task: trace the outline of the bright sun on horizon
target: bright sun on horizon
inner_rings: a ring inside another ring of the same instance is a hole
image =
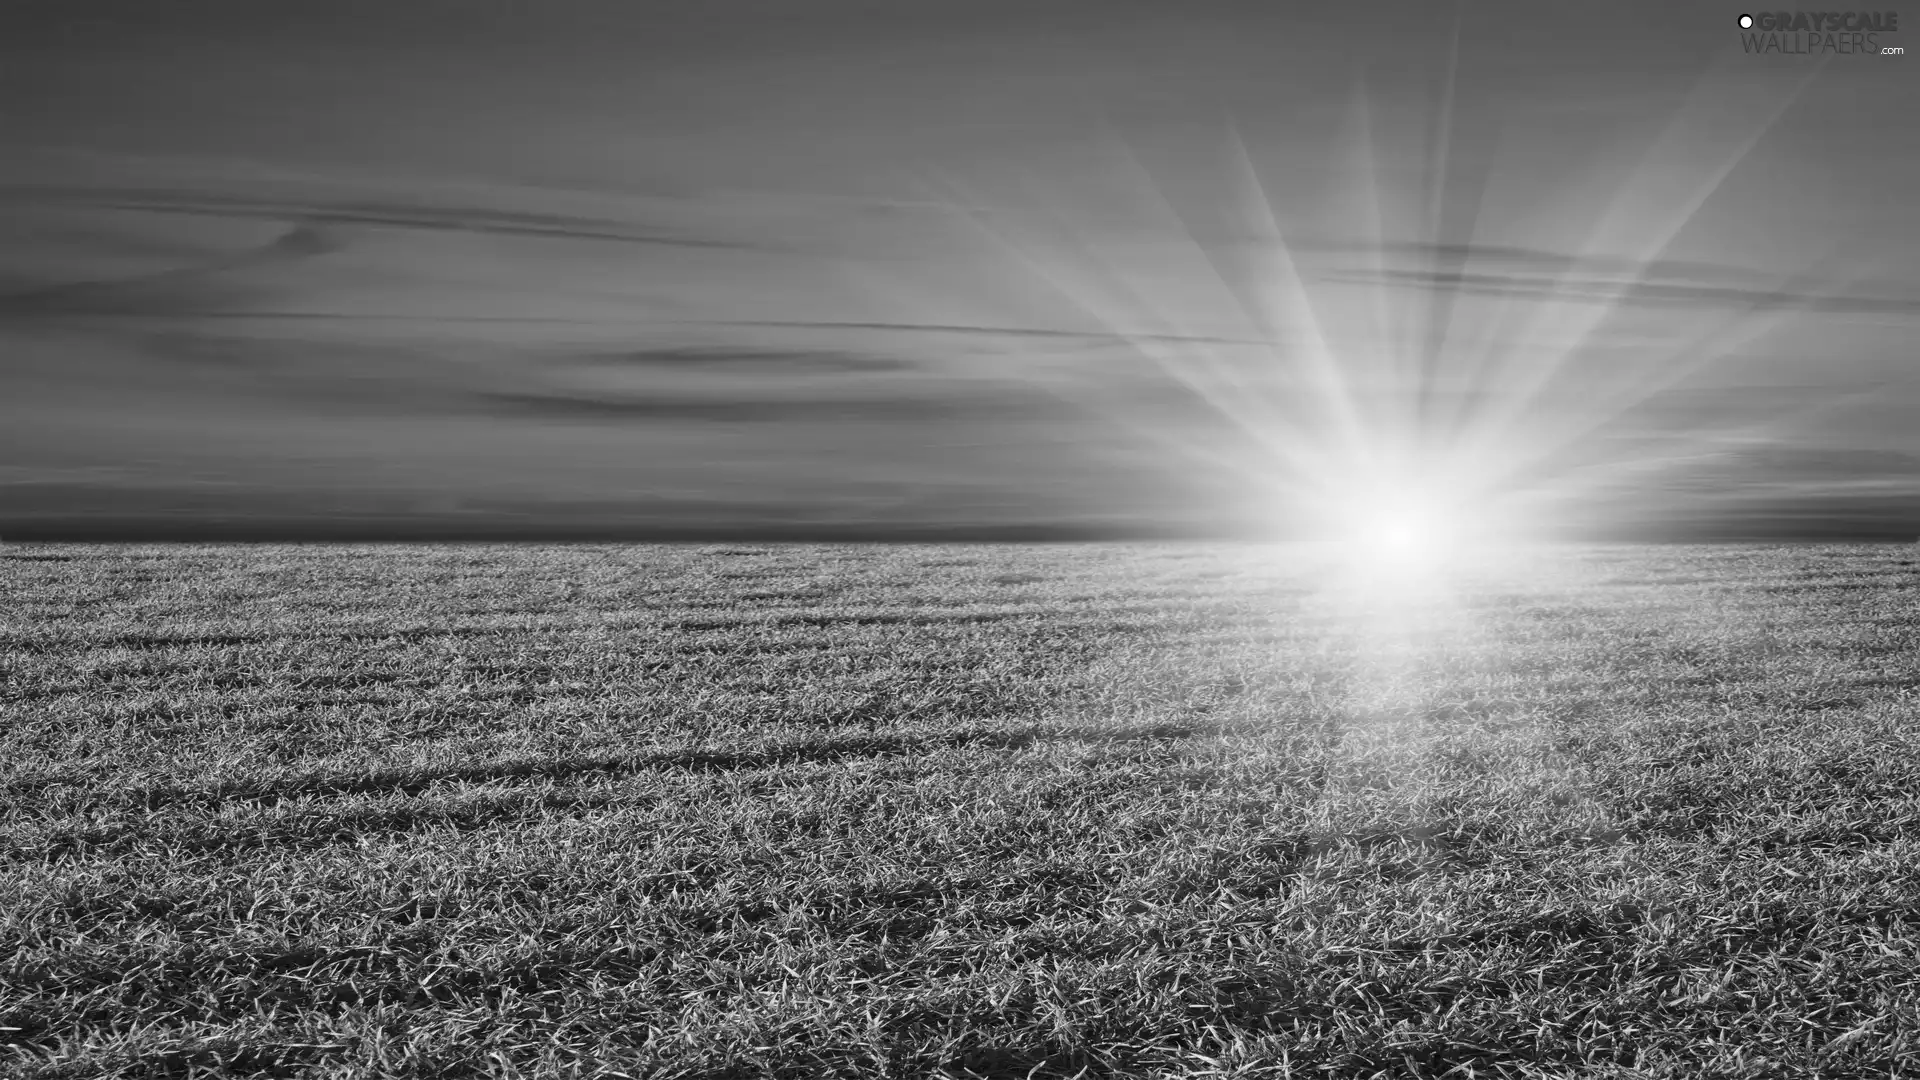
[[[1405,558],[1421,550],[1432,541],[1432,532],[1429,523],[1417,515],[1395,511],[1388,511],[1367,523],[1361,537],[1362,542],[1386,558]]]
[[[1352,540],[1369,561],[1400,566],[1410,566],[1428,562],[1438,557],[1448,545],[1456,529],[1451,527],[1445,515],[1433,507],[1406,497],[1363,508],[1355,516]]]
[[[1457,561],[1488,545],[1499,546],[1522,539],[1518,520],[1499,499],[1467,497],[1453,487],[1435,481],[1357,485],[1329,498],[1324,505],[1327,536],[1357,565],[1398,573],[1427,572]]]

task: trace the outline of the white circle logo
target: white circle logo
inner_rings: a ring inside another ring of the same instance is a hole
[[[1753,16],[1746,14],[1741,14],[1738,19],[1739,26],[1744,29],[1752,27],[1754,22]]]

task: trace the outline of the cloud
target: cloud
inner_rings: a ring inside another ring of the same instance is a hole
[[[316,224],[364,226],[683,247],[765,251],[776,249],[765,243],[677,233],[610,218],[472,206],[414,204],[386,201],[269,198],[145,188],[71,188],[46,185],[17,185],[0,188],[0,202],[80,205],[109,210],[188,214],[230,218],[301,221]]]
[[[1614,475],[1615,483],[1587,488],[1587,494],[1604,502],[1630,502],[1649,510],[1688,515],[1739,514],[1750,508],[1765,506],[1784,519],[1800,520],[1837,507],[1862,505],[1862,501],[1881,501],[1890,506],[1920,506],[1920,458],[1900,452],[1804,447],[1775,443],[1689,453],[1644,462],[1650,468]]]
[[[1727,468],[1781,481],[1903,478],[1920,481],[1920,456],[1900,451],[1801,447],[1779,444],[1738,449],[1721,455],[1721,460]]]
[[[1644,260],[1617,256],[1567,253],[1543,248],[1514,245],[1412,242],[1388,242],[1376,244],[1323,240],[1304,240],[1289,243],[1296,250],[1329,254],[1386,254],[1433,263],[1463,263],[1469,261],[1500,266],[1510,271],[1524,271],[1540,274],[1624,275],[1637,277],[1684,278],[1698,282],[1757,283],[1768,279],[1757,271],[1725,264],[1680,260]]]
[[[581,366],[645,369],[649,368],[734,373],[746,371],[786,374],[850,374],[907,371],[914,370],[918,365],[896,358],[843,352],[758,350],[718,348],[678,348],[667,347],[592,353],[565,358],[565,363]]]
[[[1920,312],[1920,298],[1864,294],[1804,274],[1782,286],[1767,286],[1767,276],[1730,265],[1674,260],[1635,260],[1621,257],[1579,255],[1516,246],[1402,243],[1375,246],[1321,243],[1308,248],[1333,253],[1377,252],[1427,262],[1425,266],[1337,270],[1327,275],[1328,280],[1360,284],[1393,285],[1487,296],[1663,307],[1718,307],[1752,311],[1793,310],[1837,314],[1912,314]],[[1467,271],[1468,263],[1491,269]]]
[[[501,414],[562,420],[639,420],[813,424],[881,420],[937,420],[958,417],[978,418],[1031,412],[1050,405],[1045,399],[999,396],[811,396],[754,397],[682,394],[617,395],[538,392],[480,391],[470,398],[484,409]]]
[[[342,241],[330,231],[309,222],[297,223],[265,245],[233,254],[220,255],[180,268],[128,278],[59,283],[0,295],[0,316],[182,314],[210,311],[259,299],[267,290],[219,277],[228,273],[313,258],[340,249]]]
[[[1235,345],[1270,345],[1266,339],[1206,335],[1138,333],[1124,333],[1102,330],[934,323],[926,322],[751,320],[734,320],[714,325],[783,329],[825,329],[900,332],[949,336],[979,336],[1001,338],[1069,339],[1083,342],[1126,341]]]
[[[1559,278],[1421,270],[1390,269],[1374,273],[1347,272],[1331,275],[1331,279],[1350,283],[1402,285],[1487,296],[1669,307],[1722,307],[1752,311],[1793,310],[1838,314],[1920,314],[1920,299],[1798,290],[1747,288],[1650,281],[1628,282],[1591,278]]]

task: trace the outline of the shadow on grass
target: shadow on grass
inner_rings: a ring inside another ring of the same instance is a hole
[[[899,612],[798,613],[759,617],[752,616],[680,620],[667,625],[668,629],[684,631],[702,631],[792,627],[825,628],[841,626],[929,626],[955,624],[986,624],[1020,620],[1035,621],[1046,614],[1039,611],[1006,612],[934,613],[918,610],[904,610]],[[717,606],[738,608],[736,603],[728,601]]]
[[[430,831],[469,833],[496,825],[530,822],[552,813],[581,814],[632,801],[618,791],[509,791],[462,799],[415,798],[405,802],[228,822],[141,820],[57,833],[3,853],[13,861],[55,863],[86,857],[124,857],[137,851],[174,857],[264,849],[295,850],[357,845],[373,837]],[[1309,862],[1329,855],[1391,851],[1425,861],[1472,862],[1464,847],[1473,840],[1445,823],[1319,836],[1305,832],[1267,841],[1245,852],[1241,868],[1225,877],[1210,872],[1205,882],[1192,883],[1199,892],[1226,882],[1244,899],[1257,900],[1292,895],[1296,874]],[[1092,894],[1104,884],[1083,870],[1057,867],[1027,874],[1017,885],[976,880],[882,886],[861,897],[857,921],[866,922],[891,911],[890,932],[909,937],[933,926],[911,909],[958,894],[1008,899],[1002,893]],[[720,870],[704,875],[676,871],[672,887],[705,886]]]
[[[176,633],[136,631],[103,635],[73,635],[16,633],[0,634],[0,647],[18,648],[29,651],[126,649],[136,651],[200,647],[239,647],[285,641],[313,648],[331,642],[380,642],[392,640],[411,642],[441,638],[465,638],[546,632],[559,627],[509,626],[458,627],[428,626],[385,628],[349,628],[336,632],[315,634],[292,627],[251,632]]]
[[[1045,727],[1038,726],[964,730],[924,734],[876,732],[813,738],[740,749],[686,749],[559,759],[496,760],[440,767],[405,766],[351,773],[283,773],[195,784],[161,784],[100,792],[91,805],[152,812],[178,807],[241,804],[271,806],[299,798],[392,794],[418,796],[439,785],[519,780],[565,780],[595,776],[622,776],[649,773],[706,773],[776,768],[878,757],[902,757],[955,748],[977,748],[1002,751],[1020,750],[1044,742],[1128,743],[1230,733],[1226,726],[1164,723],[1124,726]],[[39,777],[6,785],[7,796],[22,799],[69,781],[58,777]]]

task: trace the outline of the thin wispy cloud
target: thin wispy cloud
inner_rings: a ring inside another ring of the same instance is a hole
[[[343,247],[342,238],[315,224],[302,223],[294,226],[260,247],[195,261],[175,269],[127,278],[68,282],[0,294],[0,318],[37,315],[153,315],[210,313],[240,307],[274,295],[274,291],[235,275],[277,264],[315,258]]]
[[[42,204],[110,210],[339,225],[456,232],[631,244],[751,250],[761,250],[769,246],[749,241],[653,231],[638,223],[558,214],[483,207],[315,200],[288,201],[198,192],[131,189],[84,190],[20,186],[0,188],[0,204],[27,206]]]
[[[1749,287],[1682,280],[1669,269],[1650,264],[1637,271],[1622,271],[1619,276],[1584,276],[1576,272],[1545,275],[1395,268],[1372,271],[1341,271],[1328,274],[1328,280],[1348,283],[1398,285],[1500,298],[1565,300],[1609,304],[1728,308],[1751,311],[1795,310],[1813,313],[1910,315],[1920,311],[1920,297],[1872,295],[1835,283],[1824,289],[1812,281],[1807,288],[1790,290]],[[1568,256],[1565,266],[1575,268],[1581,261]]]

